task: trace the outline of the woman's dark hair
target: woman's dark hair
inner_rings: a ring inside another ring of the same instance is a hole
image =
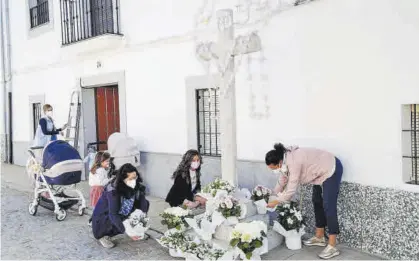
[[[270,150],[270,151],[266,153],[265,160],[266,165],[272,165],[270,164],[277,165],[284,159],[284,154],[288,151],[282,143],[276,143],[274,146],[274,150]]]
[[[124,180],[128,177],[128,173],[130,173],[135,172],[137,176],[137,183],[140,182],[142,182],[142,179],[139,172],[136,167],[129,163],[125,163],[127,164],[122,165],[118,172],[117,170],[114,182],[113,183],[116,188],[122,183],[124,183]]]
[[[97,153],[95,157],[95,161],[91,169],[90,170],[92,174],[95,174],[97,169],[101,167],[101,163],[111,158],[109,153],[100,151],[100,152]]]
[[[200,176],[200,171],[202,163],[202,158],[200,154],[197,150],[191,149],[190,149],[183,155],[182,159],[174,173],[173,172],[172,178],[175,179],[179,176],[181,176],[186,179],[186,175],[189,174],[190,167],[194,157],[197,156],[199,157],[200,165],[196,170],[197,177],[199,180]]]

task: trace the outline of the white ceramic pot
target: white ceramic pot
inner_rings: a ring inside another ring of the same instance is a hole
[[[302,248],[301,235],[298,233],[293,234],[286,237],[285,238],[285,242],[288,249],[293,250],[298,250]]]

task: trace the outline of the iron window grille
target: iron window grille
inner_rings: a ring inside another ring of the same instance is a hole
[[[411,162],[411,173],[410,184],[414,184],[419,185],[419,104],[411,104],[410,107],[410,129],[404,130],[402,131],[406,132],[410,132],[411,150],[411,156],[403,156],[404,158],[408,158]]]
[[[218,118],[219,114],[219,91],[215,89],[197,89],[196,92],[197,123],[197,129],[198,149],[201,155],[212,156],[221,156],[220,139],[220,127]]]
[[[42,103],[34,103],[32,104],[33,116],[33,134],[35,135],[39,122],[42,116],[41,111],[42,113],[41,104]]]
[[[49,22],[49,9],[48,0],[37,0],[37,4],[29,9],[30,20],[30,24],[31,28],[34,28],[41,25],[45,24]]]
[[[60,0],[61,21],[62,39],[62,44],[65,45],[102,35],[107,34],[120,34],[119,15],[119,0]]]

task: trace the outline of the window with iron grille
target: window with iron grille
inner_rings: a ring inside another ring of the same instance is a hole
[[[42,116],[42,110],[41,103],[32,103],[33,121],[33,134],[35,135],[39,122]]]
[[[61,21],[62,39],[62,44],[64,45],[106,34],[120,34],[119,26],[119,0],[60,0]]]
[[[410,144],[410,150],[404,150],[409,153],[404,153],[408,155],[403,155],[404,160],[407,160],[407,164],[408,168],[407,168],[410,174],[410,178],[408,183],[413,184],[419,185],[419,104],[412,104],[407,106],[409,109],[407,114],[405,115],[410,114],[410,122],[406,122],[403,126],[409,126],[408,130],[404,127],[403,132],[408,135],[403,136],[406,137],[404,143]]]
[[[218,118],[219,114],[219,91],[215,89],[197,89],[196,92],[197,123],[197,128],[198,148],[199,152],[203,155],[212,156],[221,156],[220,139],[220,127]]]
[[[47,23],[50,21],[49,16],[49,9],[48,0],[31,0],[29,10],[30,20],[30,24],[31,28],[35,28],[36,27]]]

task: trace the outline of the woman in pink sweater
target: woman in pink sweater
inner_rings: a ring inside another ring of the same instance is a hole
[[[294,147],[286,148],[280,143],[274,145],[274,150],[269,151],[266,155],[265,160],[267,166],[275,173],[287,177],[287,179],[281,178],[280,184],[282,185],[286,179],[286,186],[278,189],[276,200],[269,202],[268,207],[274,207],[290,200],[297,190],[300,184],[313,184],[313,191],[312,200],[314,205],[316,228],[316,235],[312,238],[303,242],[306,246],[321,246],[326,247],[319,255],[320,258],[329,259],[340,254],[339,250],[336,247],[336,237],[339,232],[339,228],[337,214],[337,202],[343,170],[340,160],[331,153],[317,149],[311,148],[302,148]],[[326,244],[325,234],[325,226],[328,226],[329,238],[329,242]]]

